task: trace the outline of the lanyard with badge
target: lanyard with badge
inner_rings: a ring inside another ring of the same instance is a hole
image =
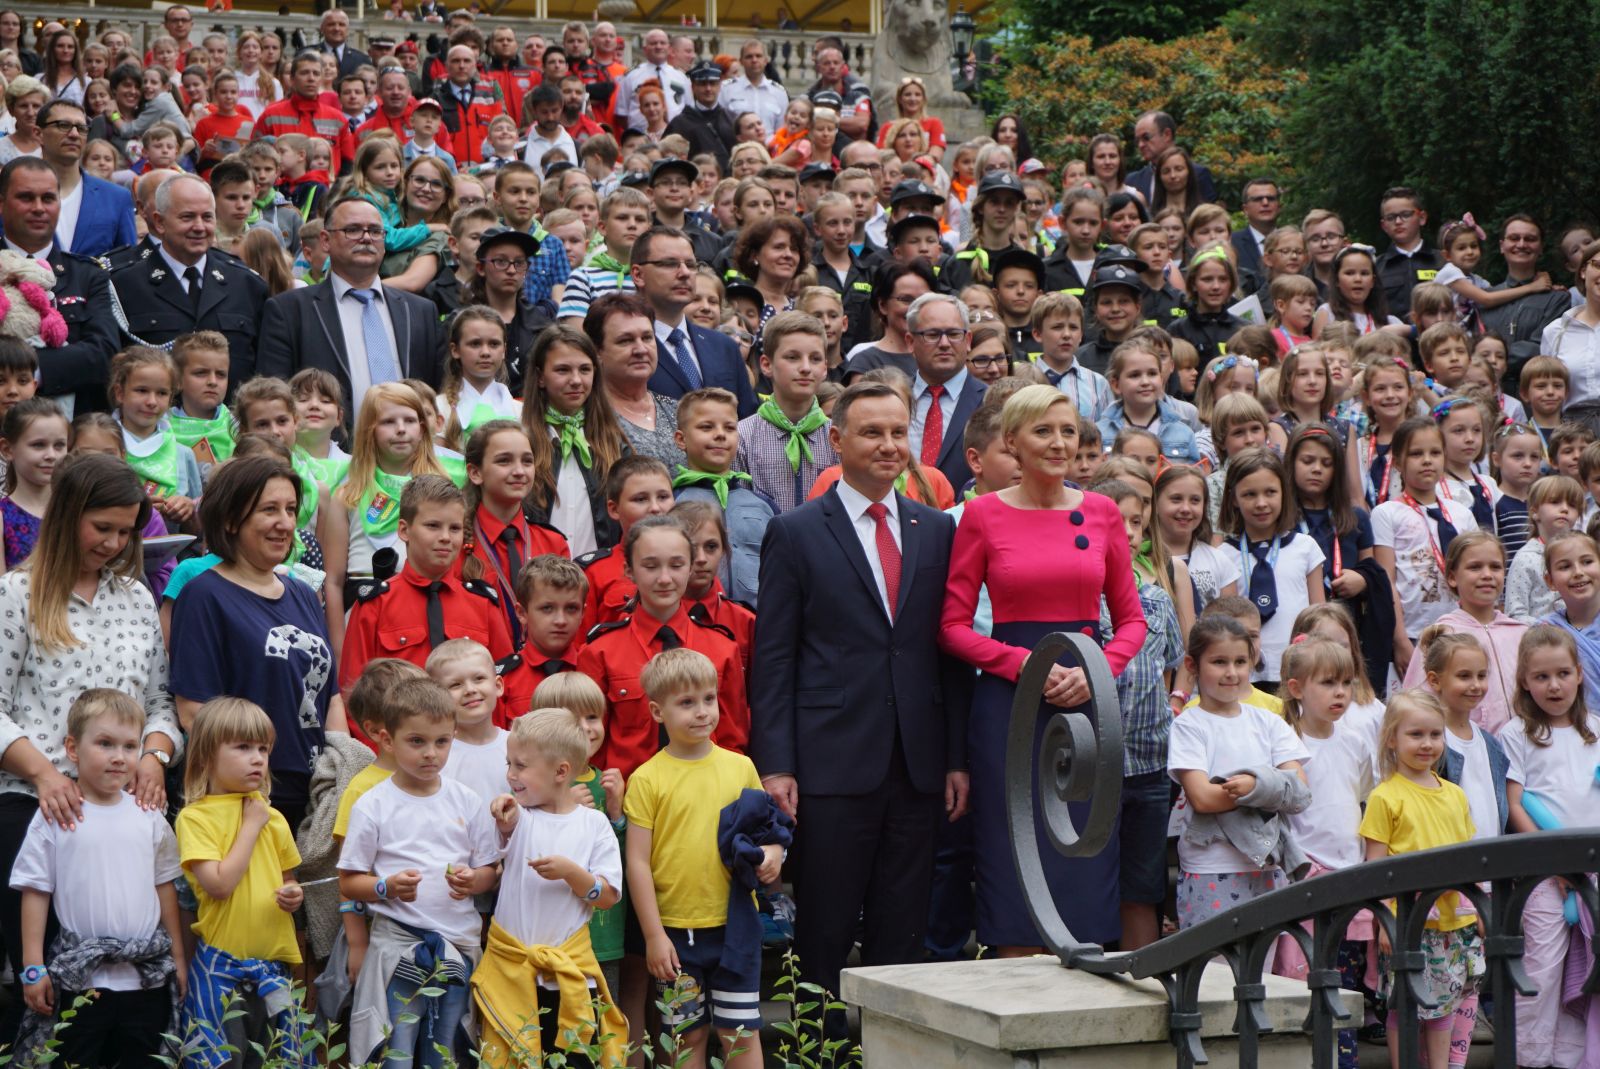
[[[1434,560],[1441,576],[1446,573],[1446,562],[1435,535],[1435,529],[1421,504],[1410,494],[1409,490],[1402,490],[1402,501],[1415,512],[1422,522]],[[1447,505],[1445,500],[1441,499],[1437,503],[1441,516],[1445,515]]]

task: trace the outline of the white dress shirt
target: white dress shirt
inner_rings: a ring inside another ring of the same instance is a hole
[[[765,77],[759,85],[754,84],[745,75],[741,74],[723,84],[719,96],[719,102],[735,121],[740,113],[752,112],[759,116],[769,134],[774,133],[783,123],[783,117],[789,102],[789,95],[786,88]]]
[[[176,260],[163,245],[158,245],[157,249],[159,254],[166,263],[168,268],[172,272],[185,294],[189,293],[189,284],[185,277],[185,273],[189,267]],[[193,266],[202,279],[201,285],[203,291],[207,256],[203,255]]]
[[[373,384],[367,359],[362,324],[363,306],[359,300],[348,295],[353,286],[336,274],[330,274],[328,281],[333,290],[348,359],[347,363],[351,384],[351,411],[359,411],[365,391]],[[378,298],[376,305],[388,335],[395,363],[401,375],[405,374],[391,316],[381,283],[374,282],[373,286]]]
[[[3,238],[5,248],[26,258],[41,262],[47,262],[53,253],[54,247],[54,242],[47,243],[42,249],[34,253],[27,252],[8,238]]]
[[[572,556],[577,558],[598,548],[593,513],[583,472],[575,455],[569,455],[561,464],[557,474],[556,496],[550,507],[550,523],[566,536]],[[550,429],[555,455],[559,457],[559,431],[554,426]]]
[[[909,437],[912,456],[921,457],[923,439],[923,431],[932,402],[930,386],[919,373],[913,379],[913,411]],[[953,377],[943,384],[944,391],[939,400],[941,413],[943,417],[944,437],[949,436],[958,399],[965,385],[967,374],[964,366]]]
[[[889,615],[893,617],[893,607],[889,606],[886,583],[877,546],[876,522],[867,512],[868,507],[875,503],[853,488],[841,477],[835,487],[860,542],[873,576],[881,603],[885,606]],[[892,490],[881,502],[887,509],[886,521],[897,546],[903,549],[897,494]]]
[[[79,179],[72,192],[61,196],[59,200],[59,213],[56,234],[65,249],[73,249],[76,230],[83,202],[85,184],[81,172]]]
[[[668,122],[677,117],[691,96],[691,87],[686,75],[668,63],[656,64],[645,62],[627,73],[618,85],[618,99],[613,113],[619,120],[625,119],[629,128],[645,130],[644,118],[637,111],[637,94],[639,87],[648,81],[657,81],[661,85],[666,105],[666,118]]]
[[[700,372],[701,382],[705,384],[703,364],[699,359],[689,327],[689,322],[686,317],[675,327],[665,323],[659,317],[654,321],[655,336],[665,350],[667,359],[677,360],[677,353],[669,338],[674,329],[682,330],[685,346]]]

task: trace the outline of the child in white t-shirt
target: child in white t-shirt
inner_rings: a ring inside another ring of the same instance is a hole
[[[392,777],[375,785],[354,804],[338,864],[342,897],[366,903],[374,918],[367,951],[354,987],[350,1027],[352,1059],[439,1065],[435,1044],[452,1050],[468,1006],[467,979],[481,954],[481,921],[470,897],[489,891],[496,883],[499,846],[487,806],[468,786],[441,776],[455,733],[455,704],[447,691],[429,679],[401,681],[391,692],[379,741],[392,748],[396,767]],[[421,994],[425,987],[439,994]]]
[[[607,1052],[601,1063],[621,1062],[628,1024],[617,1010],[589,938],[592,911],[614,908],[621,899],[622,857],[616,834],[604,811],[579,804],[572,789],[577,774],[588,769],[589,739],[576,714],[564,708],[543,708],[514,719],[508,748],[509,790],[491,804],[506,862],[484,958],[473,978],[474,997],[480,1009],[482,1055],[486,1064],[542,1064],[542,1056],[567,1046],[570,1031],[580,1043],[598,1043]],[[509,1030],[504,1024],[535,1013],[540,1026]],[[594,1040],[596,1014],[590,1002],[600,1003],[600,1040]],[[559,959],[571,964],[571,972],[539,964]]]
[[[1547,623],[1531,628],[1520,644],[1515,707],[1517,718],[1505,724],[1498,735],[1509,760],[1507,791],[1510,811],[1510,830],[1524,833],[1592,825],[1600,806],[1597,766],[1600,762],[1600,719],[1587,710],[1577,646],[1568,630]],[[1518,1059],[1523,1065],[1578,1066],[1586,1053],[1584,1019],[1563,1012],[1562,983],[1571,932],[1564,918],[1565,881],[1551,878],[1540,883],[1529,896],[1523,919],[1524,967],[1539,993],[1516,998]]]
[[[1417,656],[1422,659],[1427,689],[1438,697],[1445,711],[1447,753],[1439,771],[1442,777],[1460,787],[1467,797],[1476,839],[1492,838],[1503,833],[1507,817],[1503,792],[1507,763],[1505,753],[1493,736],[1481,730],[1471,717],[1489,691],[1489,656],[1474,635],[1450,630],[1449,624],[1435,624],[1426,629],[1419,638]]]
[[[1284,797],[1278,809],[1280,816],[1301,810],[1310,800],[1299,765],[1310,756],[1306,747],[1282,718],[1258,707],[1239,703],[1238,696],[1249,689],[1250,667],[1257,659],[1246,629],[1231,617],[1216,615],[1200,618],[1191,631],[1185,663],[1199,693],[1199,704],[1174,719],[1169,740],[1168,772],[1184,791],[1174,812],[1180,867],[1176,902],[1180,927],[1188,927],[1222,911],[1266,893],[1287,883],[1274,855],[1262,861],[1253,860],[1221,834],[1199,835],[1195,824],[1234,812],[1258,787],[1277,788]],[[1258,784],[1255,773],[1269,769],[1286,772],[1295,783]]]
[[[77,785],[82,797],[81,820],[72,827],[49,821],[41,810],[34,814],[11,871],[10,886],[22,895],[23,991],[27,1009],[15,1050],[24,1065],[46,1052],[47,1041],[59,1041],[52,1054],[61,1065],[154,1064],[164,1033],[175,1033],[170,983],[183,993],[186,975],[174,880],[181,874],[176,836],[159,811],[146,810],[126,789],[140,758],[146,713],[136,701],[117,691],[97,687],[81,694],[69,709],[66,751],[77,767]],[[125,958],[113,963],[86,945],[103,939],[116,942]],[[52,908],[61,930],[46,952],[45,928]],[[71,1026],[52,1034],[64,1010],[76,1010]],[[98,996],[75,1008],[77,998],[93,990]]]
[[[425,664],[429,677],[449,692],[456,705],[455,739],[443,769],[444,776],[470,788],[487,804],[506,792],[507,731],[496,724],[498,705],[504,687],[490,652],[475,640],[462,638],[446,641],[432,651]]]

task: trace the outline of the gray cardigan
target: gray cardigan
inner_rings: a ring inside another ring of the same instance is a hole
[[[1310,789],[1296,773],[1271,766],[1236,770],[1224,778],[1247,772],[1256,778],[1256,788],[1238,800],[1238,809],[1218,813],[1193,813],[1184,840],[1197,848],[1224,841],[1242,853],[1258,868],[1268,868],[1273,860],[1293,879],[1300,879],[1310,867],[1310,858],[1298,847],[1282,814],[1300,813],[1310,806],[1312,798]]]

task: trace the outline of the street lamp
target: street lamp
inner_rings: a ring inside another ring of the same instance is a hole
[[[958,67],[964,66],[973,46],[976,28],[975,20],[967,13],[963,4],[958,4],[957,10],[950,22],[950,27],[953,51]]]

